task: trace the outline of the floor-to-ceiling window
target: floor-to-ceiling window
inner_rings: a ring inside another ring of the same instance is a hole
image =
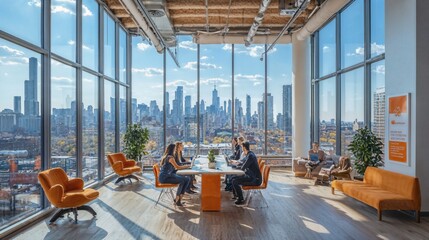
[[[98,77],[87,72],[83,72],[82,75],[82,141],[82,177],[87,184],[97,180],[98,172],[98,156],[99,152],[98,149],[99,137],[98,130],[99,126],[98,121],[99,104],[98,97],[99,81]]]
[[[60,167],[64,169],[69,177],[77,177],[76,150],[76,115],[77,111],[76,106],[76,69],[60,62],[53,60],[51,62],[51,167]]]
[[[286,45],[281,45],[277,45],[272,51],[268,53],[267,72],[268,102],[268,119],[273,118],[273,125],[268,128],[267,137],[267,155],[291,155],[292,151],[292,86],[291,82],[292,76],[292,47],[290,44]]]
[[[115,100],[116,90],[115,83],[108,80],[104,80],[104,109],[103,113],[104,123],[104,149],[106,157],[108,154],[115,153],[116,149],[116,105]],[[112,173],[112,168],[105,157],[105,175]]]
[[[41,84],[42,80],[41,69],[41,55],[35,52],[0,38],[0,82],[2,86],[0,90],[0,226],[6,225],[41,208],[41,197],[37,178],[37,174],[41,169],[41,153],[42,149],[41,136]]]
[[[159,54],[153,46],[146,42],[142,42],[141,37],[132,37],[132,84],[132,119],[133,123],[138,123],[143,127],[149,130],[150,137],[147,146],[148,155],[144,156],[144,159],[152,158],[160,159],[163,153],[164,148],[163,143],[164,136],[163,131],[163,116],[162,111],[164,103],[163,96],[163,54]]]
[[[197,44],[193,43],[191,36],[182,36],[178,38],[178,44],[177,51],[180,55],[180,60],[181,68],[177,67],[172,58],[168,57],[166,63],[166,76],[167,80],[166,85],[166,101],[165,105],[166,123],[166,145],[181,140],[184,144],[184,155],[188,157],[196,153],[196,144],[198,140],[197,131],[198,124],[197,123],[196,112],[197,103],[196,105],[198,87],[197,82]],[[185,102],[187,98],[187,108],[191,107],[191,111],[195,112],[194,117],[191,113],[188,117],[185,114]],[[206,103],[202,100],[200,103],[200,114],[203,114],[206,108]],[[158,111],[158,107],[151,102],[150,111]]]
[[[218,44],[214,45],[200,45],[200,91],[201,105],[204,104],[204,108],[200,107],[200,127],[201,141],[206,144],[211,143],[216,145],[211,147],[220,148],[220,152],[229,154],[231,149],[230,143],[232,134],[231,117],[232,78],[232,53],[230,49],[231,45],[225,45]],[[189,97],[185,99],[185,116],[196,116],[192,111],[192,106],[197,102]],[[204,149],[200,147],[201,151]]]
[[[317,98],[315,102],[317,111],[314,117],[315,141],[320,141],[322,149],[327,151],[331,150],[338,154],[349,155],[348,146],[356,131],[364,126],[371,126],[372,130],[381,138],[384,138],[384,115],[385,111],[384,78],[384,0],[354,0],[338,13],[314,35],[315,42],[314,46],[316,73],[315,71],[316,90],[315,94]]]
[[[267,105],[265,102],[265,66],[264,61],[260,61],[260,57],[265,50],[265,45],[260,45],[256,44],[249,47],[242,45],[234,45],[235,62],[234,69],[234,119],[235,135],[244,137],[251,145],[251,150],[258,154],[264,154],[265,142],[265,124],[267,124],[267,129],[271,129],[274,127],[273,108],[273,98],[271,94],[267,95]],[[267,119],[264,117],[267,113]],[[267,106],[267,112],[265,109]]]

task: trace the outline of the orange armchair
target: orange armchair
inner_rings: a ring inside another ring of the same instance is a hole
[[[155,206],[157,205],[161,198],[164,194],[168,193],[169,195],[172,199],[173,201],[175,198],[173,192],[173,188],[177,187],[179,185],[177,184],[160,183],[159,180],[160,168],[159,164],[154,164],[153,167],[153,171],[155,179],[155,187],[161,189],[161,191],[159,195],[156,203]]]
[[[127,159],[124,153],[114,153],[113,154],[109,154],[107,157],[110,164],[113,170],[119,177],[116,181],[115,184],[121,182],[119,181],[124,181],[125,183],[125,179],[129,179],[130,183],[132,178],[136,180],[139,181],[139,178],[132,174],[136,172],[140,172],[143,170],[138,166],[136,166],[136,161]]]
[[[51,219],[50,223],[55,222],[60,217],[69,212],[73,212],[75,217],[75,223],[77,223],[77,210],[84,210],[90,212],[94,217],[97,213],[89,206],[83,205],[99,197],[99,191],[92,189],[83,189],[84,183],[81,178],[68,179],[68,177],[62,168],[54,168],[43,171],[38,174],[39,181],[47,197],[51,204],[60,209]]]

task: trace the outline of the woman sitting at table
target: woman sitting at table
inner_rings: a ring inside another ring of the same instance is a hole
[[[179,184],[174,202],[175,206],[183,206],[181,200],[187,188],[188,190],[191,179],[186,176],[176,175],[177,170],[186,169],[190,168],[190,166],[181,166],[177,164],[173,156],[175,148],[175,144],[169,144],[166,149],[162,158],[160,165],[161,165],[161,169],[160,173],[159,178],[160,183]]]
[[[241,205],[245,204],[242,191],[241,186],[259,186],[262,182],[262,176],[259,167],[256,155],[250,150],[250,143],[245,141],[242,145],[243,147],[243,151],[246,157],[244,163],[241,168],[245,173],[244,175],[231,178],[234,196],[236,198],[235,205]]]
[[[181,142],[177,142],[176,141],[175,146],[174,158],[177,164],[182,166],[187,164],[191,164],[191,161],[187,161],[183,156],[183,143]],[[192,194],[197,193],[192,190],[192,189],[196,189],[196,186],[194,186],[193,181],[195,181],[195,175],[191,175],[188,177],[190,177],[192,181],[191,182],[189,185],[189,187],[186,191],[187,193]]]

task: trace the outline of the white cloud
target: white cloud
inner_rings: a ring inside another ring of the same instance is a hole
[[[221,48],[226,51],[231,51],[232,49],[232,45],[230,44],[223,44],[225,45]]]
[[[150,68],[144,68],[140,69],[136,68],[132,68],[132,72],[135,73],[142,73],[145,75],[143,76],[149,77],[158,76],[162,76],[163,72],[163,70],[158,68],[154,68],[148,67]]]
[[[204,56],[200,57],[200,60],[204,60],[208,59],[208,56]]]
[[[184,86],[184,88],[191,88],[196,87],[197,83],[197,81],[189,82],[191,81],[181,80],[174,80],[176,81],[167,82],[166,86],[169,87],[174,87],[174,88],[178,86]],[[162,88],[163,86],[161,83],[160,85],[155,85],[151,87],[153,88]]]
[[[51,6],[51,13],[63,13],[72,15],[76,15],[75,12],[63,6],[55,5],[57,6],[52,5],[54,6]]]
[[[236,74],[235,76],[235,80],[239,81],[242,80],[247,80],[253,82],[264,81],[264,76],[259,74],[250,75]]]
[[[86,50],[92,52],[94,51],[94,49],[87,46],[83,44],[82,46],[83,50]]]
[[[200,61],[200,69],[222,69],[222,67],[214,64],[208,63],[201,63]],[[197,62],[195,61],[191,62],[188,62],[184,65],[183,69],[197,70]]]
[[[262,83],[260,82],[254,82],[253,85],[254,86],[260,85]]]
[[[3,56],[23,56],[25,55],[23,51],[18,50],[7,46],[6,45],[2,45],[1,47],[0,45],[0,54]]]
[[[230,88],[231,86],[231,84],[221,84],[217,86],[220,88]]]
[[[371,54],[379,55],[385,52],[385,45],[379,44],[378,44],[374,42],[375,43],[371,43]]]
[[[195,44],[191,41],[181,41],[183,42],[179,42],[179,47],[182,48],[187,49],[193,51],[197,51],[197,47],[196,44]]]
[[[222,84],[226,84],[231,82],[222,78],[207,78],[209,79],[204,79],[200,80],[200,84],[203,85],[215,85],[213,84],[219,85],[220,83]]]
[[[173,68],[173,71],[177,72],[179,70],[177,68]]]
[[[4,76],[8,76],[9,75],[6,71],[4,74]]]
[[[26,57],[14,56],[7,56],[3,57],[0,57],[0,65],[5,66],[23,65],[28,65],[29,61],[30,60]]]
[[[385,65],[376,65],[378,66],[374,69],[372,71],[376,73],[385,75]]]
[[[247,55],[251,57],[257,58],[261,57],[265,50],[265,47],[262,45],[255,45],[253,46],[247,47],[243,47],[239,46],[234,49],[234,52],[238,54],[243,54]],[[271,54],[277,51],[277,47],[276,49],[275,47],[269,51],[268,54]]]
[[[324,45],[322,49],[323,53],[327,53],[330,52],[330,47],[326,45],[325,46]]]
[[[76,82],[72,79],[67,77],[61,77],[63,76],[57,77],[58,76],[53,76],[52,75],[51,80],[61,82],[63,84],[73,84]]]
[[[82,14],[84,17],[89,16],[93,16],[93,14],[89,9],[87,6],[83,5],[82,6]]]
[[[150,48],[150,44],[145,43],[141,42],[143,43],[138,43],[137,46],[138,49],[142,51],[144,51]]]
[[[63,2],[64,3],[75,4],[76,2],[76,0],[54,0],[54,2],[58,2],[59,3]]]
[[[30,1],[26,3],[30,6],[42,7],[41,6],[41,1],[39,0],[30,0]]]
[[[75,45],[75,41],[71,40],[70,39],[67,43],[70,45]]]

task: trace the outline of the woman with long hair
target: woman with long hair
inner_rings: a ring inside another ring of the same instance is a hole
[[[183,156],[183,143],[181,142],[176,142],[175,145],[174,158],[177,164],[181,166],[188,164],[191,164],[191,162],[186,160]],[[191,194],[193,194],[198,193],[192,190],[197,188],[194,186],[193,181],[195,180],[195,176],[193,175],[191,175],[186,177],[189,177],[191,181],[189,185],[188,189],[186,189],[186,193]]]
[[[183,206],[181,201],[183,196],[185,192],[189,187],[190,182],[190,178],[185,176],[178,175],[176,174],[177,170],[186,169],[190,166],[181,166],[177,164],[174,158],[175,144],[169,144],[166,149],[162,158],[160,165],[161,165],[161,169],[159,177],[159,181],[162,183],[179,184],[174,202],[175,206]]]

